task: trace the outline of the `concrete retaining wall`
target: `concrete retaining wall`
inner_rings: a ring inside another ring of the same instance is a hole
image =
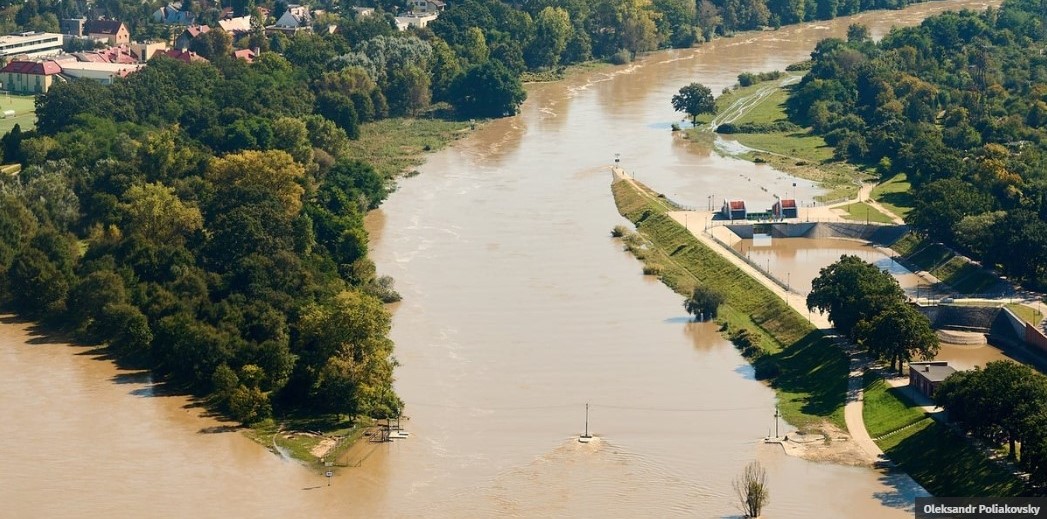
[[[908,227],[903,225],[870,225],[858,223],[831,222],[782,222],[772,223],[768,222],[759,224],[747,223],[733,223],[724,225],[742,239],[752,239],[755,227],[770,228],[770,233],[773,238],[846,238],[863,240],[883,245],[888,245],[895,242],[908,231]]]

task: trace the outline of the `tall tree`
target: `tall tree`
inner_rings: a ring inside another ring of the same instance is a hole
[[[839,331],[853,338],[855,327],[859,321],[871,318],[900,301],[904,300],[904,293],[897,282],[891,275],[856,256],[844,255],[840,260],[820,270],[819,276],[812,281],[812,289],[806,300],[808,308],[828,313],[828,317]]]
[[[892,370],[897,366],[897,371],[901,375],[904,363],[909,362],[915,357],[926,359],[934,358],[939,349],[939,341],[928,319],[907,303],[897,302],[867,320],[860,321],[856,327],[855,334],[859,343],[865,347],[871,354],[881,359],[890,360]]]
[[[679,93],[674,95],[672,99],[672,105],[676,111],[687,113],[691,118],[692,124],[697,126],[697,120],[698,116],[704,113],[716,114],[715,100],[709,88],[699,83],[692,83],[680,89]]]

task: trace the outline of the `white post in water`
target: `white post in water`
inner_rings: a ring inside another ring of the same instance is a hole
[[[581,443],[588,443],[592,440],[592,436],[588,433],[588,420],[589,404],[587,401],[586,405],[585,426],[585,433],[577,439]]]

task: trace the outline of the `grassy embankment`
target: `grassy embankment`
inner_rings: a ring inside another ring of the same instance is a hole
[[[977,294],[990,291],[1002,281],[989,272],[959,256],[940,244],[928,239],[922,239],[911,233],[891,245],[891,249],[898,253],[911,268],[926,271],[962,294]]]
[[[645,264],[645,270],[656,272],[664,283],[682,295],[687,295],[696,285],[709,286],[723,292],[727,298],[718,318],[727,334],[741,347],[756,369],[758,378],[767,379],[778,395],[781,410],[786,420],[800,429],[814,430],[826,420],[844,430],[843,409],[847,384],[848,364],[845,355],[811,326],[806,319],[758,282],[700,242],[681,225],[665,214],[674,209],[667,201],[646,188],[620,180],[611,186],[619,212],[636,225],[639,236],[631,238],[635,245],[629,247]]]
[[[880,376],[870,373],[865,378],[863,417],[868,431],[888,457],[932,494],[938,496],[1018,496],[1024,488],[1023,482],[1008,470],[993,461],[953,430],[929,417],[897,388],[889,388]]]
[[[471,122],[421,118],[416,119],[398,118],[366,123],[360,127],[360,139],[350,142],[351,156],[369,163],[387,178],[395,178],[424,163],[424,154],[440,150],[465,135],[474,126]],[[345,416],[322,416],[299,419],[266,420],[246,430],[247,436],[270,449],[279,448],[294,458],[311,465],[320,465],[320,459],[311,452],[324,440],[336,440],[336,445],[324,456],[328,460],[338,460],[336,464],[343,465],[345,452],[372,426],[372,421],[364,417],[349,421]]]
[[[742,159],[768,164],[791,175],[819,182],[828,192],[820,198],[824,201],[850,198],[856,196],[859,182],[868,179],[869,175],[845,162],[833,159],[834,150],[819,136],[812,134],[808,128],[797,131],[753,133],[737,133],[723,136],[755,150],[736,156]],[[743,106],[741,115],[736,118],[729,116],[734,124],[770,124],[788,121],[785,111],[785,104],[790,86],[781,86],[783,79],[757,83],[748,87],[736,88],[717,97],[717,112],[722,115],[738,109]],[[687,139],[702,140],[702,134],[709,134],[713,128],[707,127],[714,118],[710,116],[699,117],[700,127],[687,130]],[[799,73],[790,73],[791,78]]]

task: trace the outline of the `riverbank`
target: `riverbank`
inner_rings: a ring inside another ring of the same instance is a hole
[[[933,495],[1019,495],[1024,487],[1022,481],[941,421],[942,415],[931,407],[918,405],[902,395],[902,388],[889,386],[874,371],[861,375],[869,361],[852,362],[851,391],[859,395],[853,405],[849,401],[846,411],[849,426],[855,425],[863,430],[872,452],[881,453]],[[795,78],[785,78],[770,86],[735,89],[718,106],[727,113],[711,120],[708,126],[690,131],[709,133],[725,122],[757,129],[748,133],[733,133],[728,136],[739,144],[730,155],[750,161],[766,163],[794,175],[829,183],[830,199],[851,194],[848,184],[863,186],[855,193],[858,201],[840,206],[841,219],[883,223],[901,223],[911,201],[905,176],[874,187],[867,173],[844,161],[836,160],[832,148],[808,128],[789,132],[757,130],[761,127],[790,124],[784,110],[788,85],[795,83]],[[938,245],[909,236],[892,246],[897,253],[910,256],[909,268],[932,273],[951,280],[966,291],[984,290],[992,284],[979,269]]]
[[[824,429],[826,440],[841,439],[840,432],[845,429],[843,410],[847,388],[848,364],[846,356],[801,315],[774,293],[693,236],[690,231],[668,214],[677,209],[663,197],[631,179],[618,177],[611,186],[619,212],[633,222],[645,245],[635,249],[649,271],[656,271],[663,282],[679,294],[688,296],[696,285],[708,286],[722,292],[726,297],[718,318],[726,335],[743,344],[743,354],[753,363],[757,378],[767,381],[777,392],[784,419],[806,433]]]

